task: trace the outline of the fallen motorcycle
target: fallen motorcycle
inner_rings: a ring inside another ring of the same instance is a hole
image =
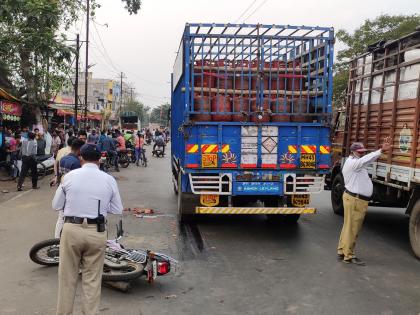
[[[150,250],[125,248],[119,241],[123,237],[122,222],[121,219],[117,227],[117,238],[113,240],[108,240],[106,246],[102,280],[104,282],[126,282],[134,280],[145,275],[149,283],[153,282],[157,276],[161,276],[165,275],[178,266],[178,262],[171,257],[165,254],[154,252]],[[31,260],[38,264],[48,266],[57,266],[59,263],[59,253],[60,239],[50,239],[35,244],[31,249],[29,255]]]

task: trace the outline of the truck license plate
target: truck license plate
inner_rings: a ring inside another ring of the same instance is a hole
[[[212,207],[217,206],[219,203],[219,195],[209,195],[205,194],[207,195],[201,195],[200,198],[200,202],[203,206]]]
[[[302,153],[300,159],[300,167],[306,169],[315,169],[316,167],[316,155],[314,154]]]
[[[157,277],[157,264],[156,260],[153,260],[152,265],[152,273],[153,279],[156,279]]]
[[[310,196],[308,195],[303,195],[295,194],[297,195],[292,195],[292,205],[295,207],[303,207],[309,204],[310,200]]]
[[[202,167],[205,168],[216,168],[218,165],[218,155],[216,154],[202,154]]]

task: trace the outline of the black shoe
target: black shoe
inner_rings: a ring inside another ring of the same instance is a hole
[[[337,260],[340,261],[344,260],[344,254],[337,254]]]
[[[120,172],[120,169],[118,168],[116,168],[116,172]]]
[[[343,263],[350,264],[355,264],[360,266],[364,266],[366,265],[365,262],[364,262],[358,258],[354,257],[355,258],[347,259],[348,260],[344,259],[343,258]]]
[[[17,191],[23,191],[22,187],[18,186],[17,189]]]
[[[38,186],[32,186],[32,189],[36,190],[41,188]]]

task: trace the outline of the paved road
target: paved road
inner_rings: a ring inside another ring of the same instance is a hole
[[[342,218],[331,214],[328,192],[313,198],[313,203],[319,210],[316,215],[303,217],[296,226],[269,225],[261,216],[203,217],[195,224],[179,227],[176,222],[176,199],[172,192],[169,159],[151,159],[148,169],[132,166],[116,174],[126,207],[143,206],[153,208],[160,215],[155,218],[137,218],[130,213],[124,213],[125,243],[134,247],[148,247],[171,254],[181,261],[181,270],[175,275],[160,279],[151,286],[143,280],[138,280],[127,294],[104,287],[100,314],[313,314],[406,314],[416,315],[420,313],[420,263],[410,254],[407,230],[407,219],[399,209],[370,209],[358,245],[359,255],[368,263],[366,267],[344,265],[336,261],[335,249]],[[37,266],[28,259],[28,251],[35,242],[52,237],[56,214],[49,208],[53,191],[45,183],[41,190],[24,192],[0,204],[0,314],[55,314],[57,280],[57,269]],[[114,236],[115,228],[110,223],[109,234]]]

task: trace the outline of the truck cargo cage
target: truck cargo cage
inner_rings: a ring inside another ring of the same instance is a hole
[[[184,77],[186,94],[189,99],[188,119],[195,122],[210,121],[259,122],[299,122],[326,121],[331,113],[332,89],[333,42],[334,34],[333,29],[329,27],[315,27],[280,25],[220,24],[187,24],[175,65],[180,64],[179,58],[185,58],[185,67],[175,67],[173,87],[177,86],[179,80]]]

